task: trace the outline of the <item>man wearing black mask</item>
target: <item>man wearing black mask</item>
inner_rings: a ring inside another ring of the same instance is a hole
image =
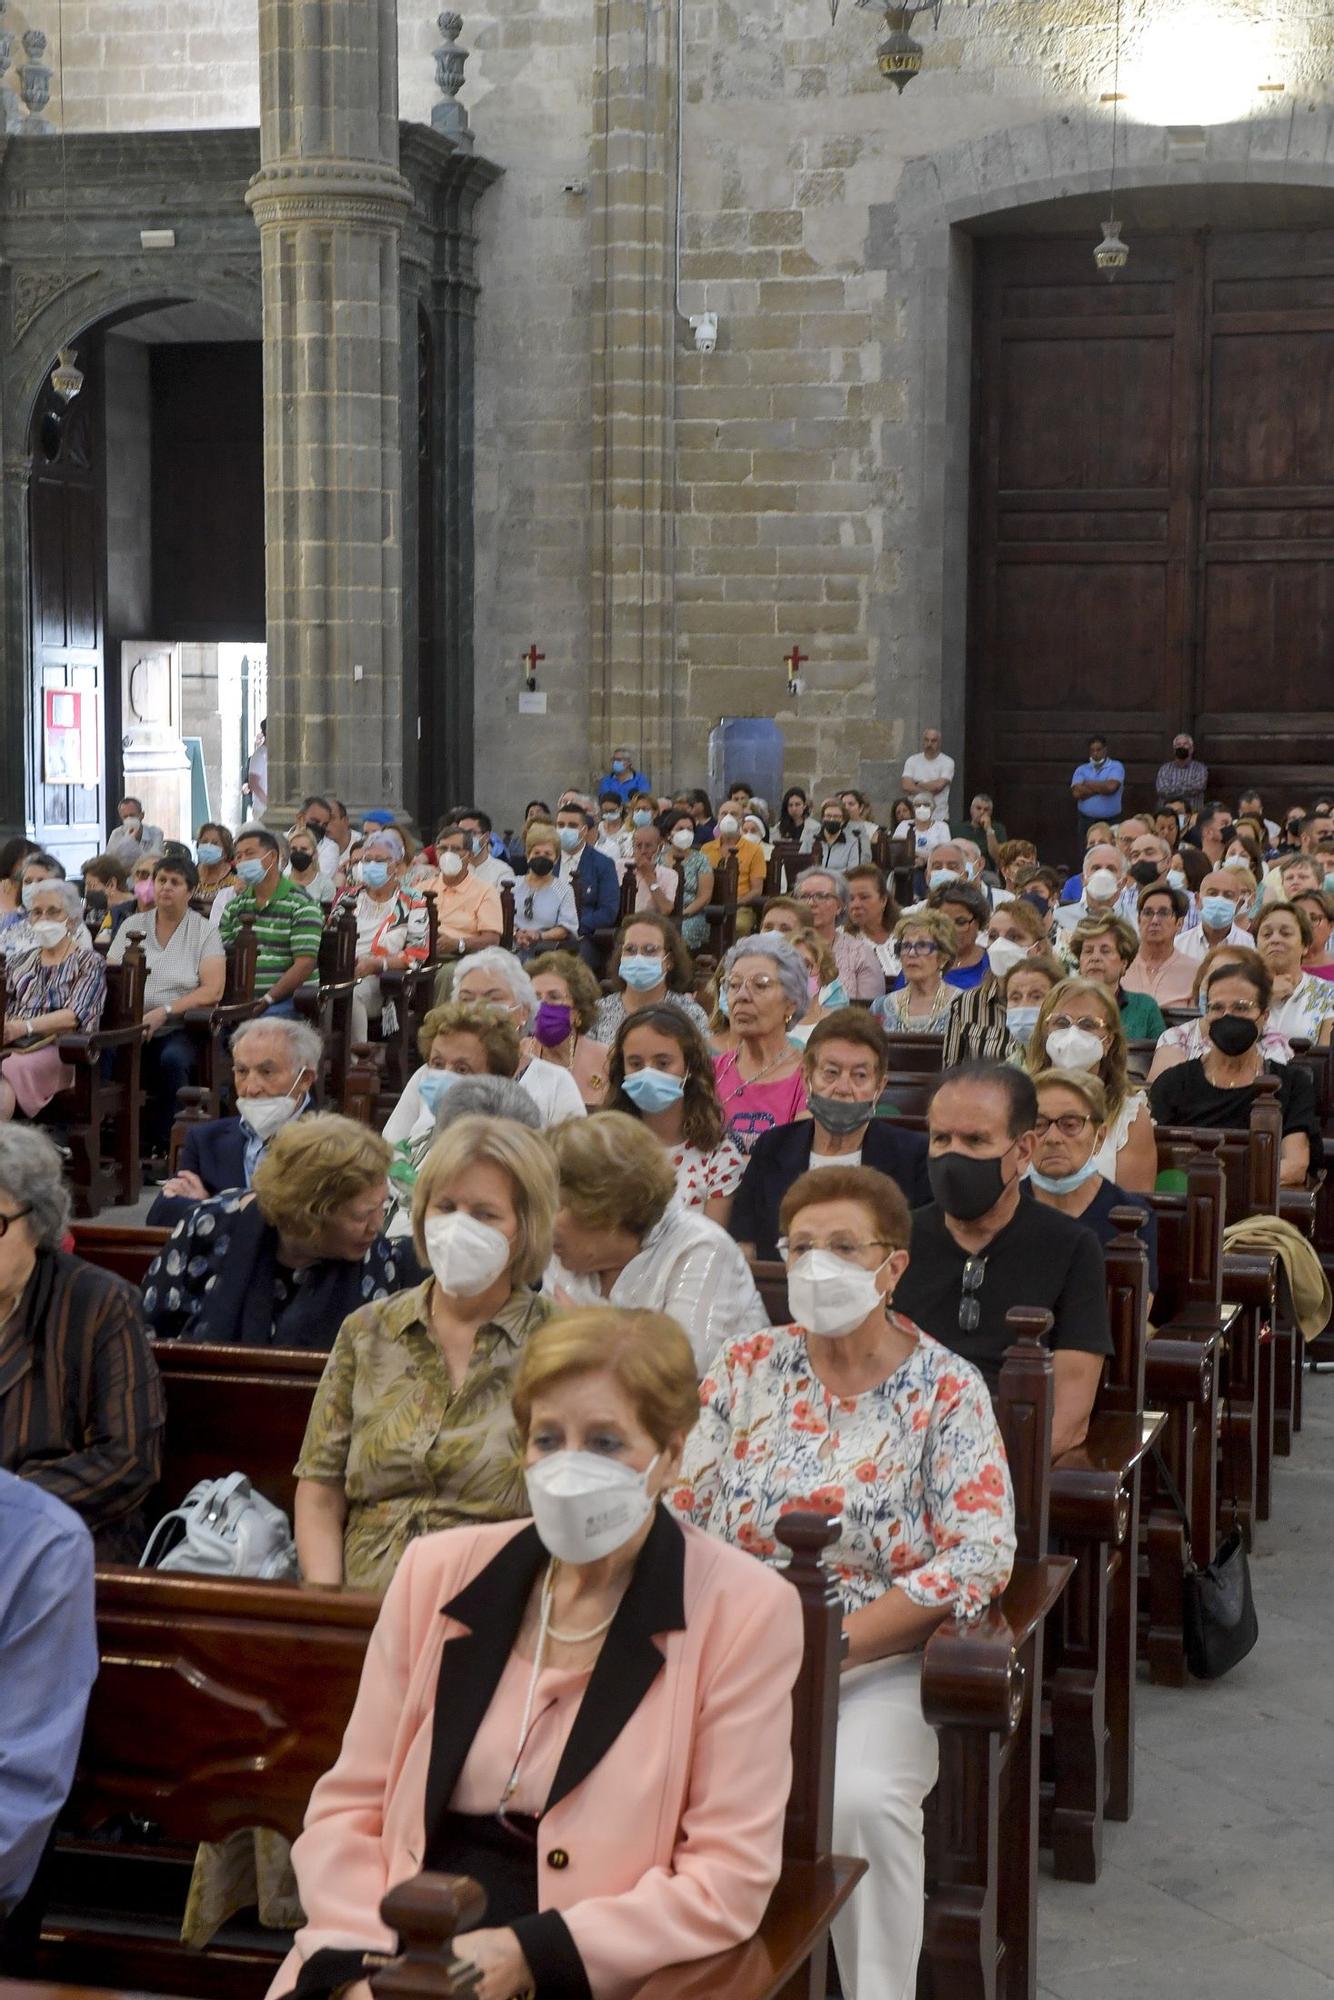
[[[1051,1311],[1055,1399],[1052,1446],[1055,1459],[1084,1439],[1106,1356],[1112,1352],[1102,1253],[1097,1238],[1083,1223],[1034,1201],[1024,1188],[1023,1175],[1032,1157],[1038,1108],[1034,1083],[1023,1071],[1007,1065],[969,1064],[945,1073],[930,1102],[928,1171],[935,1201],[914,1214],[911,1263],[896,1291],[895,1306],[926,1331],[977,1366],[994,1394],[1009,1337],[1005,1315],[1016,1305]]]

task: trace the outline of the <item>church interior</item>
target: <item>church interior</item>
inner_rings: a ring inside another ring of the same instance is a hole
[[[0,1973],[3,2000],[1285,2000],[1334,2000],[1328,1873],[1334,1294],[1334,15],[1328,0],[459,0],[0,0]]]

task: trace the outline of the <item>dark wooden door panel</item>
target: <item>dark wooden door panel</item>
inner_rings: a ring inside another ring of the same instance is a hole
[[[1089,732],[1102,729],[1128,769],[1128,803],[1144,804],[1174,728],[1191,725],[1223,797],[1250,779],[1268,785],[1276,800],[1324,777],[1334,759],[1334,228],[1151,237],[1137,241],[1128,276],[1109,285],[1094,274],[1083,238],[999,239],[978,244],[967,787],[992,789],[1007,825],[1034,833],[1052,855],[1073,854],[1069,772],[1084,756]]]

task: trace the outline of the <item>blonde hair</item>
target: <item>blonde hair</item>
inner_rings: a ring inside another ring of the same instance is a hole
[[[559,1174],[561,1207],[569,1207],[580,1221],[593,1228],[620,1227],[641,1238],[663,1215],[675,1191],[675,1174],[668,1152],[642,1122],[624,1113],[609,1111],[584,1119],[569,1120],[548,1135]]]
[[[1050,1020],[1066,1002],[1086,996],[1096,1000],[1104,1015],[1108,1034],[1108,1043],[1096,1073],[1106,1092],[1108,1120],[1115,1120],[1130,1094],[1127,1072],[1127,1040],[1115,996],[1101,983],[1072,976],[1054,987],[1043,1002],[1025,1055],[1024,1066],[1031,1078],[1050,1069],[1046,1054],[1046,1042]]]
[[[524,830],[524,850],[526,857],[537,843],[545,843],[558,848],[558,837],[555,827],[547,822],[539,820],[529,823]]]
[[[510,1183],[518,1224],[511,1274],[516,1285],[537,1283],[550,1260],[558,1193],[555,1167],[550,1149],[542,1138],[512,1120],[473,1115],[459,1117],[437,1138],[419,1168],[412,1199],[413,1244],[423,1269],[429,1266],[423,1232],[424,1220],[438,1192],[480,1165],[491,1165],[503,1173]]]
[[[522,1351],[510,1399],[521,1443],[527,1445],[534,1400],[564,1380],[606,1372],[633,1405],[638,1421],[660,1449],[692,1430],[699,1416],[699,1393],[695,1359],[689,1339],[675,1319],[660,1311],[595,1306],[558,1313],[528,1340]]]
[[[521,1051],[518,1033],[511,1018],[504,1010],[485,1003],[458,1001],[435,1006],[425,1016],[418,1038],[419,1052],[428,1063],[433,1043],[440,1035],[465,1034],[475,1037],[481,1045],[486,1059],[488,1073],[513,1077],[518,1069]]]
[[[387,1141],[361,1124],[336,1113],[317,1113],[291,1121],[271,1141],[253,1175],[253,1190],[266,1223],[299,1240],[311,1240],[334,1212],[386,1178],[392,1154]]]
[[[923,932],[937,944],[944,964],[951,967],[958,956],[957,935],[953,923],[941,910],[928,908],[903,915],[894,927],[893,940],[898,945],[910,931]]]

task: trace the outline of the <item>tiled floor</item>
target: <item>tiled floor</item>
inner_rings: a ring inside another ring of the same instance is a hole
[[[1262,1636],[1252,1656],[1221,1682],[1174,1691],[1138,1684],[1136,1810],[1129,1824],[1107,1827],[1103,1876],[1094,1888],[1041,1878],[1038,1967],[1040,1991],[1049,2000],[1334,2000],[1334,1496],[1334,1375],[1308,1376],[1304,1427],[1290,1459],[1276,1461],[1273,1518],[1259,1530],[1251,1569]]]

